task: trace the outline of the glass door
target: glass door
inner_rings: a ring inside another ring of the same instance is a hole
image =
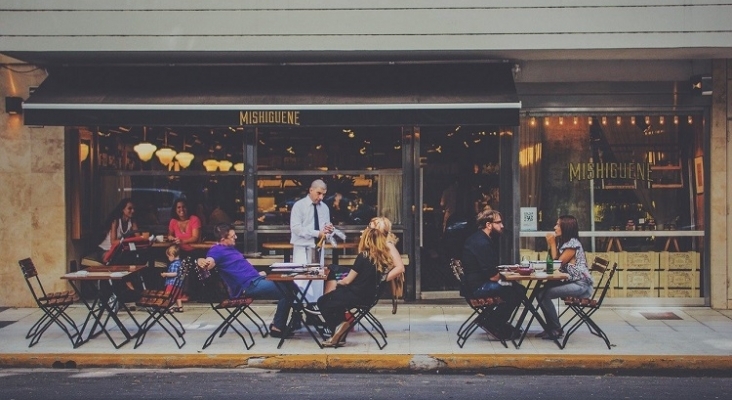
[[[421,205],[418,221],[422,232],[416,232],[420,264],[419,281],[422,299],[445,297],[434,292],[456,292],[459,286],[449,267],[450,258],[461,258],[463,243],[467,237],[475,231],[474,219],[478,211],[487,208],[500,209],[501,130],[493,126],[458,127],[422,127],[418,149],[420,163],[417,178],[419,182],[417,200]],[[511,168],[507,167],[505,173],[511,174]]]

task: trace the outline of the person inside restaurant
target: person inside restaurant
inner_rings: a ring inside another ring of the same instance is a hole
[[[323,343],[323,347],[336,347],[344,344],[341,340],[346,332],[350,329],[350,322],[346,320],[345,312],[356,305],[369,305],[374,299],[377,294],[379,284],[383,281],[390,281],[400,276],[405,270],[398,251],[393,254],[396,249],[389,241],[391,234],[384,227],[391,224],[386,218],[375,218],[362,233],[358,248],[359,253],[352,268],[343,267],[331,268],[326,282],[326,293],[318,299],[318,307],[327,327],[332,331],[332,336]],[[343,275],[347,269],[347,274],[340,279],[336,278]],[[382,230],[376,227],[381,225]]]
[[[139,235],[138,231],[138,227],[134,217],[135,209],[134,204],[130,198],[123,198],[110,213],[103,224],[106,228],[106,235],[102,241],[98,246],[98,251],[94,258],[101,263],[105,263],[111,260],[112,254],[117,246],[119,246],[123,239]],[[126,303],[133,302],[138,298],[142,288],[135,285],[134,281],[128,280],[114,281],[114,290],[109,292],[110,296],[114,293],[118,293],[119,301]],[[115,298],[109,301],[114,302]]]
[[[497,308],[481,321],[481,327],[496,338],[504,340],[518,338],[521,332],[508,322],[512,314],[521,302],[525,287],[516,282],[503,282],[498,270],[499,260],[499,239],[503,229],[503,222],[500,212],[493,210],[483,210],[476,216],[476,222],[479,230],[469,236],[465,242],[461,260],[464,270],[465,282],[469,293],[475,298],[500,297],[504,300]]]
[[[214,233],[219,242],[209,250],[205,258],[197,259],[197,267],[209,270],[216,267],[227,287],[231,298],[248,297],[259,299],[278,300],[272,324],[269,328],[271,337],[282,339],[290,312],[293,298],[287,294],[294,293],[295,288],[286,286],[293,284],[289,282],[275,282],[267,280],[265,271],[258,272],[235,246],[237,236],[232,226],[227,224],[219,224],[214,229]]]
[[[552,259],[561,261],[560,271],[568,274],[570,278],[563,281],[548,281],[537,295],[538,300],[546,321],[548,329],[536,335],[545,339],[552,340],[562,337],[563,333],[553,299],[570,296],[581,298],[588,298],[592,296],[593,288],[593,279],[588,269],[585,252],[579,238],[578,220],[573,215],[564,215],[559,217],[553,231],[545,235]]]
[[[187,199],[179,198],[173,204],[171,212],[171,218],[168,229],[168,240],[178,244],[183,251],[192,251],[193,249],[190,244],[199,242],[201,237],[201,220],[195,215],[189,214]]]

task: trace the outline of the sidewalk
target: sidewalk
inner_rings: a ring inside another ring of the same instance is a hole
[[[32,367],[45,368],[67,364],[81,368],[108,367],[141,368],[177,368],[202,367],[324,371],[329,370],[376,371],[382,370],[458,372],[515,370],[538,371],[563,371],[591,370],[600,372],[631,371],[686,370],[730,373],[732,363],[732,310],[717,311],[704,307],[609,307],[597,312],[594,318],[609,336],[613,347],[609,351],[603,341],[583,327],[570,338],[566,349],[560,350],[553,342],[532,337],[540,329],[537,323],[532,326],[521,348],[504,348],[499,342],[489,340],[488,335],[479,330],[470,338],[462,349],[456,344],[456,330],[472,311],[464,304],[446,305],[400,304],[397,315],[391,315],[391,305],[386,303],[376,306],[374,312],[388,332],[388,345],[381,351],[366,332],[357,330],[349,334],[346,346],[334,349],[319,349],[304,328],[277,350],[278,340],[256,334],[254,347],[248,351],[234,332],[216,338],[206,350],[201,349],[204,341],[221,320],[207,304],[186,303],[185,312],[176,314],[185,326],[187,344],[179,350],[168,335],[158,327],[152,330],[137,350],[130,342],[116,350],[103,334],[75,350],[58,326],[50,327],[35,347],[29,348],[25,333],[40,316],[40,310],[28,308],[8,308],[0,312],[0,367]],[[265,302],[253,306],[266,322],[270,323],[275,307]],[[86,316],[86,308],[80,305],[70,308],[70,315],[78,322]],[[136,311],[141,318],[147,314],[143,311]]]

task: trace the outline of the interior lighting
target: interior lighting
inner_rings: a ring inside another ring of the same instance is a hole
[[[230,171],[233,165],[234,164],[230,161],[226,160],[222,160],[218,162],[218,167],[220,171]]]
[[[621,125],[622,123],[622,118],[619,116],[617,116],[616,119],[616,125]]]
[[[175,156],[177,152],[171,148],[167,147],[167,131],[165,137],[164,147],[156,151],[155,154],[159,160],[162,165],[167,166],[172,163]]]
[[[564,118],[563,117],[559,117],[559,125],[563,125],[564,121]]]
[[[659,124],[662,125],[665,123],[665,119],[664,116],[659,116]]]
[[[218,160],[212,159],[208,159],[204,161],[203,160],[203,165],[206,171],[209,172],[213,172],[217,170],[219,166],[219,164]]]
[[[603,125],[607,125],[607,117],[605,116],[604,115],[601,119],[602,126]]]
[[[195,157],[193,153],[187,152],[181,152],[176,155],[175,156],[175,160],[177,160],[179,164],[182,168],[188,168]]]
[[[689,125],[693,124],[693,119],[691,115],[689,115],[687,119],[688,124],[691,124]]]
[[[573,117],[573,124],[576,125],[578,124],[578,117]]]
[[[89,145],[86,143],[80,143],[79,152],[79,156],[80,162],[84,161],[88,158],[89,154]]]
[[[674,124],[677,125],[678,125],[679,121],[679,120],[678,116],[674,116],[673,119]]]
[[[630,119],[631,125],[635,125],[636,123],[636,118],[635,116],[631,116]]]
[[[244,170],[244,163],[240,162],[239,163],[235,163],[233,166],[234,170],[239,172],[243,172]]]
[[[143,141],[133,147],[133,149],[137,154],[141,161],[146,162],[150,160],[158,147],[146,141],[146,137],[147,127],[143,127]]]

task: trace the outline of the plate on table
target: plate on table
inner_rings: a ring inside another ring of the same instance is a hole
[[[548,274],[544,272],[536,272],[535,275],[536,278],[547,278],[548,276]]]

